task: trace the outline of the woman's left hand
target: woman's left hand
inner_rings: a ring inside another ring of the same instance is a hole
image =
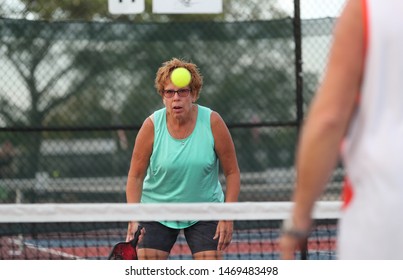
[[[231,243],[233,231],[233,221],[225,221],[223,220],[218,222],[216,233],[214,237],[214,239],[218,239],[218,246],[217,250],[225,250],[229,245]]]

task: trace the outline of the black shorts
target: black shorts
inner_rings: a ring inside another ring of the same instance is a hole
[[[191,226],[183,229],[184,235],[188,245],[192,253],[193,254],[204,251],[217,250],[218,243],[218,239],[213,239],[217,228],[218,222],[216,221],[200,221]],[[176,241],[181,229],[176,229],[170,228],[158,222],[139,222],[140,225],[144,227],[146,232],[142,240],[138,245],[138,248],[147,248],[161,250],[169,253]]]

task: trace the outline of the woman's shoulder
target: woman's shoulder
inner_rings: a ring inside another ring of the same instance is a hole
[[[208,107],[198,105],[199,114],[204,123],[208,124],[211,128],[218,126],[219,126],[224,123],[224,122],[220,114]]]
[[[162,108],[157,110],[153,112],[154,113],[149,116],[149,117],[153,122],[154,123],[158,123],[163,120],[166,113],[166,108],[164,107]]]
[[[197,105],[199,114],[200,115],[204,118],[206,119],[210,119],[212,114],[214,111],[208,107],[199,105]]]
[[[220,115],[217,112],[210,108],[205,106],[199,105],[197,105],[198,107],[199,112],[201,112],[201,114],[204,114],[212,119],[221,119]]]
[[[164,108],[159,109],[155,111],[154,111],[153,115],[159,115],[157,116],[164,114],[166,111],[166,107],[162,107]]]

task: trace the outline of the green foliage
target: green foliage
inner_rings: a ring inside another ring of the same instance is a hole
[[[14,139],[26,161],[18,176],[33,177],[36,172],[44,170],[62,176],[125,176],[132,146],[138,130],[146,117],[163,106],[160,96],[155,92],[154,83],[155,74],[161,63],[176,56],[192,61],[198,65],[204,77],[204,86],[198,103],[210,107],[221,115],[229,126],[236,146],[242,171],[260,171],[270,167],[284,167],[293,165],[293,155],[297,131],[295,127],[238,127],[243,124],[266,123],[275,124],[296,122],[296,91],[295,87],[293,22],[277,9],[274,1],[224,1],[224,13],[219,15],[156,15],[151,13],[151,0],[147,1],[146,12],[140,15],[116,16],[108,14],[106,0],[77,1],[71,0],[22,0],[26,5],[25,13],[46,21],[5,20],[0,21],[0,52],[5,62],[2,72],[14,79],[11,86],[3,87],[0,91],[17,92],[14,96],[0,94],[0,120],[7,126],[44,127],[131,127],[125,130],[128,143],[127,151],[119,146],[118,151],[97,155],[42,155],[40,150],[45,140],[61,139],[67,141],[101,138],[120,142],[116,130],[71,131],[24,134],[10,133],[5,139]],[[309,100],[317,81],[313,73],[304,73],[305,78],[304,87],[304,101]],[[270,18],[281,18],[281,20],[260,20]],[[247,9],[249,18],[243,18]]]
[[[9,190],[5,187],[0,186],[0,203],[11,203],[12,201],[10,199],[11,195],[10,194],[11,191]]]
[[[26,6],[26,12],[34,13],[38,15],[40,19],[50,20],[60,18],[75,20],[78,19],[85,20],[89,20],[95,17],[103,17],[107,16],[107,1],[103,0],[34,0],[21,0]]]

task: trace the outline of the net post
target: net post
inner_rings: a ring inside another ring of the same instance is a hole
[[[308,238],[304,238],[301,242],[300,248],[301,260],[308,260]]]

